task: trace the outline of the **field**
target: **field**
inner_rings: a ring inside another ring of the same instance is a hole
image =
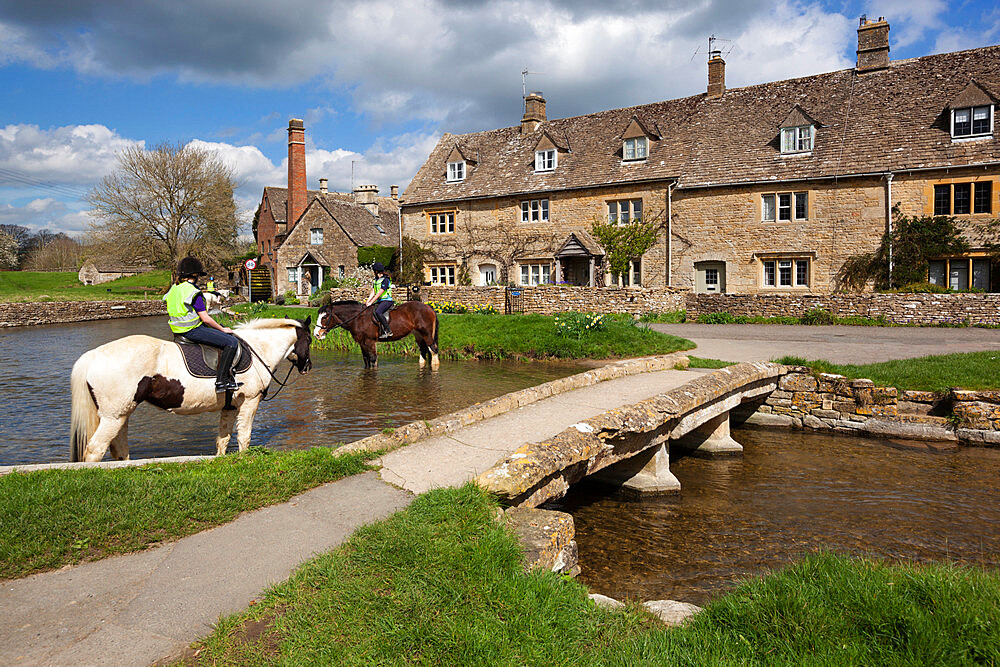
[[[0,302],[49,301],[118,300],[128,299],[160,298],[170,286],[170,272],[158,270],[147,273],[123,278],[99,285],[84,286],[79,280],[77,272],[48,272],[8,271],[0,272]]]

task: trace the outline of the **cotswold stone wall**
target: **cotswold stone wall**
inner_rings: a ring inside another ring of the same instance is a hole
[[[23,326],[146,316],[166,314],[166,303],[161,300],[131,300],[125,301],[49,302],[0,303],[0,327]]]
[[[524,313],[551,314],[569,311],[611,313],[625,313],[635,315],[652,312],[676,311],[685,308],[685,291],[674,288],[590,288],[553,285],[549,286],[519,287]],[[505,306],[505,288],[501,287],[441,286],[421,286],[418,299],[425,302],[458,302],[468,306],[491,305],[503,313]],[[364,301],[370,293],[369,288],[335,289],[330,291],[334,300],[349,299]],[[406,288],[394,288],[394,296],[398,302],[406,299]]]
[[[800,316],[812,308],[823,308],[838,317],[856,316],[875,319],[882,317],[893,324],[963,324],[1000,324],[1000,293],[960,294],[881,294],[877,293],[845,294],[691,294],[686,297],[687,319],[692,320],[703,314],[719,312],[748,316]]]

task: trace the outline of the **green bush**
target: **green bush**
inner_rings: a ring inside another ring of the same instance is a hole
[[[743,318],[741,317],[735,316],[728,312],[724,311],[720,312],[716,312],[703,314],[697,318],[697,323],[714,324],[723,324],[742,323]]]
[[[283,298],[283,303],[286,305],[295,305],[299,303],[295,290],[289,289],[284,293]]]
[[[820,307],[816,307],[808,310],[801,316],[800,320],[802,324],[809,325],[831,325],[837,323],[837,318],[828,311]]]
[[[392,268],[397,248],[378,245],[367,246],[359,247],[357,251],[357,257],[359,266],[370,266],[376,261],[381,263],[388,268]]]
[[[659,323],[682,323],[686,321],[686,310],[681,309],[676,311],[658,312],[653,312],[642,314],[639,319],[640,322]]]

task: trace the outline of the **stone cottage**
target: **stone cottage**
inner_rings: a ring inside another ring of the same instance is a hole
[[[391,186],[391,197],[379,197],[376,185],[358,185],[350,195],[328,191],[327,179],[319,178],[319,190],[306,189],[304,127],[302,120],[292,119],[289,123],[288,187],[265,187],[260,206],[256,236],[261,264],[269,270],[275,295],[294,290],[299,297],[307,296],[319,289],[325,279],[348,275],[358,266],[357,251],[359,247],[375,245],[399,247],[399,207],[397,186]]]
[[[492,280],[522,284],[557,282],[588,285],[675,286],[703,293],[824,293],[836,288],[836,275],[848,257],[875,249],[892,223],[891,208],[898,203],[902,215],[953,215],[967,231],[973,250],[962,256],[937,258],[928,268],[928,280],[955,288],[1000,289],[1000,271],[985,249],[997,237],[988,224],[1000,212],[1000,143],[994,130],[1000,85],[1000,45],[891,62],[888,22],[860,20],[856,65],[851,69],[727,90],[721,53],[710,53],[707,90],[700,95],[549,121],[541,93],[527,94],[521,125],[461,135],[444,134],[402,196],[402,232],[435,250],[439,259],[426,267],[426,279],[435,284],[453,284],[464,269],[475,285]],[[657,223],[658,241],[643,255],[634,257],[625,276],[606,273],[605,250],[588,233],[594,221],[623,224],[636,219]],[[497,276],[498,258],[459,252],[470,236],[487,229],[517,230],[535,240],[524,244],[505,275]]]
[[[85,285],[96,285],[101,284],[124,277],[137,275],[152,271],[153,267],[146,265],[126,265],[107,262],[103,263],[88,259],[81,267],[78,273],[78,279]]]

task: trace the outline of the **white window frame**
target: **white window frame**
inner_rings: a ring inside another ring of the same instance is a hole
[[[642,198],[627,199],[607,201],[607,218],[608,224],[619,226],[624,226],[633,222],[641,221],[643,213],[643,202]]]
[[[536,200],[525,200],[520,202],[520,222],[525,223],[549,222],[549,199],[538,199]]]
[[[608,277],[608,283],[622,287],[641,287],[641,282],[642,262],[641,258],[633,258],[629,263],[627,275],[622,275],[610,274]]]
[[[800,256],[786,256],[782,257],[769,257],[761,260],[762,265],[761,276],[761,287],[768,289],[796,289],[809,288],[811,279],[812,258]],[[805,281],[800,280],[800,268],[804,265]],[[787,271],[787,283],[783,279],[783,271]]]
[[[548,262],[532,262],[528,263],[519,264],[519,269],[520,285],[525,286],[535,286],[545,284],[551,284],[552,278],[552,265]]]
[[[797,192],[773,192],[761,194],[760,218],[762,222],[779,222],[804,221],[809,219],[809,191],[799,191]],[[800,199],[805,200],[805,217],[798,217],[798,203]],[[787,204],[782,204],[782,198],[787,197]],[[782,218],[783,213],[788,216]],[[770,218],[768,210],[770,206]]]
[[[323,228],[310,228],[310,245],[323,245]]]
[[[466,161],[454,161],[447,163],[447,175],[446,182],[460,182],[465,180],[466,174]]]
[[[648,156],[648,137],[636,137],[623,140],[623,161],[630,162],[645,160]]]
[[[968,107],[955,108],[951,110],[951,135],[953,139],[966,139],[992,136],[994,129],[994,122],[995,112],[994,105],[979,105]],[[988,130],[984,132],[974,132],[973,128],[974,124],[975,112],[986,108],[989,116]],[[956,134],[956,114],[965,111],[969,113],[969,133],[961,134]]]
[[[814,146],[815,132],[815,127],[811,125],[789,127],[781,128],[780,145],[782,155],[783,154],[807,153],[812,151]]]
[[[455,230],[455,223],[456,211],[436,211],[428,213],[429,233],[433,235],[452,234]]]
[[[427,266],[429,282],[433,285],[450,286],[454,286],[456,282],[457,267],[453,264],[447,264],[443,265],[431,265]]]
[[[295,286],[297,291],[297,288],[300,276],[300,267],[296,266],[292,267],[286,267],[288,272],[288,280],[289,284]]]
[[[553,148],[535,151],[535,172],[547,172],[556,170],[558,160],[558,152]]]

